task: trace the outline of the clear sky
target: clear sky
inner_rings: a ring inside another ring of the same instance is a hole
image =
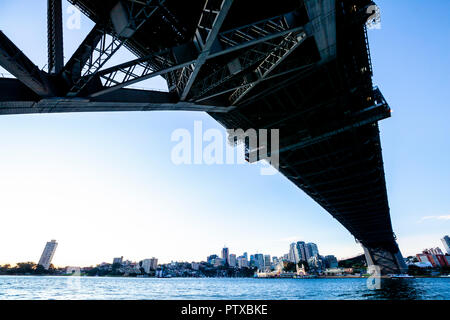
[[[281,175],[261,176],[258,165],[207,165],[175,166],[171,160],[171,151],[175,144],[171,139],[172,132],[180,127],[192,130],[195,120],[202,121],[205,128],[224,129],[205,113],[173,112],[151,112],[147,113],[109,113],[0,116],[0,263],[38,260],[46,241],[57,239],[59,246],[54,258],[55,265],[92,265],[121,256],[135,261],[155,256],[162,262],[174,260],[204,260],[208,254],[218,253],[225,243],[236,254],[260,252],[275,255],[287,254],[290,241],[299,240],[318,243],[320,254],[334,254],[339,257],[348,257],[363,251],[348,232],[324,210]],[[449,23],[450,2],[446,0],[422,1],[378,0],[382,13],[382,29],[370,31],[370,43],[375,74],[374,79],[393,108],[393,118],[381,122],[382,145],[393,225],[404,255],[414,254],[427,247],[442,246],[439,239],[450,232],[450,112]],[[46,0],[0,1],[0,29],[41,68],[46,64]],[[83,17],[80,30],[67,28],[69,14],[65,14],[65,58],[69,58],[93,24]],[[159,78],[141,85],[146,87],[164,89],[165,85]],[[111,63],[132,58],[125,51]]]

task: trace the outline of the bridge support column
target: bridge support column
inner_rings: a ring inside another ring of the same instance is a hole
[[[386,245],[374,246],[362,245],[364,250],[367,263],[368,267],[376,267],[382,276],[390,274],[403,274],[408,272],[408,268],[404,261],[403,257],[398,246],[395,241],[387,246]]]

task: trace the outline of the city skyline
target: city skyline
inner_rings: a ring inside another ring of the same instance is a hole
[[[106,261],[98,262],[88,265],[77,265],[77,268],[82,267],[92,267],[95,265],[111,264],[137,263],[132,261],[139,261],[143,264],[143,268],[147,269],[151,267],[155,270],[157,266],[172,263],[201,263],[206,262],[218,265],[228,265],[231,267],[248,267],[255,263],[257,267],[266,265],[268,260],[270,266],[279,261],[288,261],[297,264],[300,262],[310,262],[310,258],[319,257],[326,260],[331,257],[337,261],[345,260],[355,258],[364,253],[349,257],[337,257],[333,254],[329,253],[325,254],[320,254],[317,244],[311,242],[299,241],[291,242],[287,249],[287,253],[276,255],[269,254],[260,251],[256,251],[249,255],[247,250],[240,255],[231,252],[227,245],[220,249],[219,255],[215,254],[210,254],[204,259],[178,260],[162,261],[158,264],[159,259],[154,257],[150,258],[128,259],[125,262],[123,255],[119,257],[115,256],[111,259],[112,263]],[[52,264],[55,268],[73,268],[73,265],[53,265],[52,260],[59,242],[52,240],[46,243],[44,250],[37,264],[43,266],[47,271]],[[435,255],[449,256],[450,252],[449,248],[450,242],[450,237],[446,235],[440,239],[444,249],[443,251],[440,247],[424,247],[417,253],[404,257],[406,262],[411,257],[421,256],[425,253]],[[28,260],[18,261],[11,263],[0,263],[0,266],[5,265],[14,265],[18,263],[32,262],[32,258]],[[433,258],[426,257],[425,259],[433,260]]]
[[[182,112],[153,112],[155,113],[80,114],[4,116],[0,117],[0,133],[4,138],[0,143],[1,210],[4,216],[0,229],[0,242],[10,244],[0,251],[0,264],[37,259],[46,240],[56,238],[60,243],[54,261],[56,265],[89,265],[101,260],[110,261],[119,251],[135,260],[147,256],[158,256],[161,261],[202,259],[211,253],[209,247],[220,247],[225,242],[237,252],[259,252],[263,247],[279,257],[294,240],[310,239],[319,244],[322,252],[333,252],[338,258],[351,257],[363,251],[345,229],[316,203],[281,175],[261,177],[258,166],[176,166],[170,161],[172,132],[179,128],[192,129],[195,120],[202,121],[205,128],[225,129],[205,114]],[[382,15],[382,29],[369,32],[371,52],[375,71],[374,82],[382,85],[383,93],[394,109],[393,118],[383,121],[380,125],[388,192],[394,229],[404,256],[414,255],[425,247],[437,247],[450,225],[449,170],[450,157],[448,96],[449,78],[438,70],[448,64],[449,43],[441,41],[439,30],[447,30],[449,22],[444,14],[450,10],[448,1],[425,12],[418,2],[379,0]],[[46,49],[38,50],[46,40],[46,7],[37,1],[15,1],[0,4],[0,28],[42,69],[46,63]],[[83,17],[80,30],[64,28],[66,60],[94,24]],[[157,79],[144,84],[152,88],[165,89],[163,81]],[[419,12],[428,29],[410,21],[417,21]],[[130,55],[123,51],[117,59],[127,60]],[[65,22],[68,17],[67,9],[68,3],[64,2]],[[418,42],[417,38],[426,39],[426,45]]]

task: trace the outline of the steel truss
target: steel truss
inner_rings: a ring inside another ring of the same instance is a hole
[[[236,75],[237,69],[233,70],[232,65],[236,66],[240,72],[268,57],[268,51],[272,52],[285,43],[279,44],[273,43],[275,39],[294,32],[302,32],[303,27],[293,27],[289,25],[287,18],[295,13],[288,14],[261,21],[250,26],[248,25],[221,33],[217,37],[221,45],[219,49],[208,51],[204,57],[205,61],[242,49],[260,44],[261,46],[249,50],[228,64],[202,79],[197,80],[191,90],[194,97],[188,100],[195,100],[231,79]],[[196,42],[192,42],[172,48],[124,63],[101,71],[96,74],[101,80],[103,88],[96,92],[91,93],[91,96],[96,96],[113,91],[150,78],[161,75],[167,75],[169,84],[176,81],[169,77],[176,77],[174,73],[178,71],[178,77],[187,79],[200,58],[191,54]],[[179,79],[176,91],[185,85],[181,85]]]
[[[238,89],[230,96],[230,100],[232,105],[236,105],[240,101],[256,86],[273,72],[280,63],[286,58],[304,41],[306,37],[306,33],[302,32],[303,33],[297,34],[292,33],[283,38],[279,45],[268,53],[266,57],[254,72],[257,76],[257,80],[249,84],[243,83],[243,87]]]
[[[133,1],[130,5],[123,9],[128,15],[128,20],[126,26],[121,26],[121,32],[109,25],[108,26],[96,25],[83,43],[81,52],[85,52],[87,48],[88,55],[84,54],[84,59],[80,59],[75,56],[73,60],[79,62],[81,77],[75,80],[69,91],[68,96],[77,96],[93,78],[93,75],[99,71],[109,60],[129,39],[135,32],[139,30],[150,17],[158,10],[165,0],[147,0],[142,6]],[[122,1],[117,4],[123,6]]]

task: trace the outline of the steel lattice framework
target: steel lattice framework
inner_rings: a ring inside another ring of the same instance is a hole
[[[10,79],[0,79],[0,114],[17,114],[75,112],[174,110],[205,111],[228,129],[278,129],[280,133],[280,172],[310,196],[350,231],[365,249],[369,263],[382,265],[384,273],[402,271],[404,267],[391,224],[377,121],[390,117],[390,108],[379,89],[373,86],[371,61],[366,26],[375,6],[371,0],[280,0],[275,4],[269,0],[143,0],[69,0],[96,24],[64,66],[61,0],[48,0],[48,72],[41,70],[21,52],[4,33],[0,31],[0,65],[15,77]],[[168,92],[132,89],[126,87],[157,76],[164,77],[169,88]],[[105,69],[106,64],[123,47],[135,54],[135,59]],[[247,147],[249,158],[258,160],[259,153]]]

